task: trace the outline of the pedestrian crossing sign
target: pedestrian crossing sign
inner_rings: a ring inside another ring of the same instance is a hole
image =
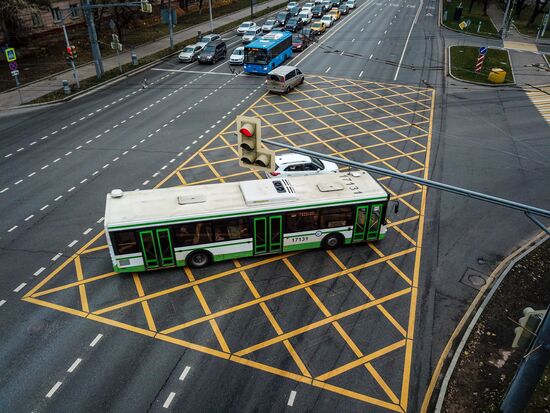
[[[15,49],[11,48],[6,48],[5,51],[6,58],[8,62],[12,62],[16,60],[16,56]]]

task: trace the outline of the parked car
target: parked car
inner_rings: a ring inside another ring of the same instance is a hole
[[[240,23],[242,24],[237,28],[237,34],[240,35],[244,35],[245,32],[256,27],[256,23],[255,23],[251,21],[247,21],[247,22]]]
[[[297,67],[291,66],[279,66],[279,67],[269,72],[266,77],[266,87],[268,91],[282,93],[288,93],[292,88],[304,82],[304,75]]]
[[[231,65],[242,65],[244,62],[244,48],[245,47],[241,46],[235,49],[230,56],[229,63]]]
[[[349,8],[345,3],[344,3],[339,6],[338,10],[341,14],[342,15],[346,15],[348,14],[350,9]]]
[[[312,19],[312,15],[311,12],[302,10],[299,14],[298,16],[302,21],[304,25],[306,25],[310,23]]]
[[[292,153],[284,153],[275,157],[275,171],[266,173],[267,178],[278,178],[296,176],[311,175],[337,173],[339,172],[338,166],[335,163],[304,155]]]
[[[329,15],[331,15],[333,16],[333,20],[335,21],[339,19],[340,19],[341,15],[340,11],[337,9],[331,9],[329,13]]]
[[[291,16],[298,16],[298,15],[301,11],[301,7],[299,6],[297,6],[289,10]]]
[[[325,15],[319,20],[325,25],[325,28],[330,28],[333,22],[333,16],[329,14]]]
[[[300,52],[307,48],[310,44],[310,40],[303,35],[301,34],[296,34],[292,36],[292,47],[293,51]]]
[[[303,24],[302,20],[298,17],[291,17],[293,18],[289,19],[285,27],[285,30],[293,32],[297,32],[301,30],[303,28]]]
[[[311,11],[312,13],[312,17],[315,18],[321,18],[324,14],[324,9],[322,5],[317,5],[313,7]]]
[[[292,1],[288,3],[286,7],[287,10],[291,10],[293,8],[300,5],[299,4],[299,3],[295,1]]]
[[[245,32],[242,38],[242,42],[243,44],[247,44],[253,41],[257,38],[261,36],[262,32],[262,28],[258,26],[255,27]]]
[[[178,58],[180,62],[193,62],[197,59],[199,54],[202,49],[203,48],[199,45],[195,44],[196,45],[189,45],[187,46],[179,53]]]
[[[288,20],[291,16],[290,12],[286,11],[281,11],[283,12],[279,12],[276,16],[276,19],[281,26],[284,26]]]
[[[202,50],[209,42],[221,39],[221,35],[217,34],[212,33],[212,34],[205,35],[201,37],[200,41],[195,44],[199,46],[200,46]]]
[[[323,34],[326,30],[326,25],[321,20],[317,20],[312,23],[311,28],[314,34],[319,35]]]
[[[262,31],[263,33],[267,33],[269,32],[280,25],[278,21],[277,22],[276,17],[272,17],[272,18],[267,19],[263,25],[262,26]]]
[[[348,9],[354,9],[356,6],[356,1],[354,0],[347,0],[345,4],[350,8]]]
[[[223,40],[219,39],[208,43],[201,52],[198,57],[199,63],[209,63],[213,64],[220,60],[225,59],[227,51],[226,44]]]

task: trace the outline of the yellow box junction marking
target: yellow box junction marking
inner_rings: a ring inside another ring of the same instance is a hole
[[[426,189],[418,185],[397,183],[389,177],[380,177],[379,181],[404,211],[397,216],[388,216],[386,241],[361,246],[366,261],[344,259],[354,246],[335,251],[315,252],[325,268],[332,268],[328,274],[308,278],[298,263],[302,253],[289,253],[230,262],[233,268],[213,266],[199,277],[191,268],[169,270],[180,276],[177,284],[160,290],[151,289],[151,279],[134,272],[130,277],[109,271],[110,260],[102,231],[29,291],[23,299],[32,303],[144,335],[244,365],[291,380],[307,384],[392,411],[407,412],[424,218],[426,205]],[[257,116],[263,120],[263,134],[267,139],[282,140],[293,145],[384,167],[396,171],[427,178],[435,94],[432,89],[321,76],[311,77],[303,86],[284,96],[264,94],[242,114]],[[163,179],[156,187],[222,182],[263,177],[259,172],[239,169],[235,145],[234,126],[232,121],[226,128]],[[323,366],[312,365],[298,343],[305,334],[318,334],[330,330],[354,356],[354,360]],[[224,323],[244,312],[257,309],[268,323],[271,334],[251,344],[231,341]],[[276,300],[298,294],[307,300],[320,318],[301,326],[285,329],[281,316],[272,305]],[[395,338],[375,349],[367,349],[345,320],[366,314],[374,314],[388,322],[376,334]],[[349,308],[332,311],[316,289],[323,284],[345,280],[363,301]],[[196,298],[196,318],[171,321],[166,327],[164,314],[155,309],[155,304],[181,293],[190,294]],[[242,284],[241,301],[220,309],[207,301],[206,288],[220,281],[238,279]],[[254,275],[268,271],[275,265],[289,273],[289,284],[278,291],[261,293]],[[95,303],[92,287],[100,283],[131,287],[131,297],[112,300],[103,305]],[[347,388],[336,380],[359,368],[373,379],[379,388]],[[294,365],[295,371],[255,359],[254,355],[266,348],[277,348]],[[113,319],[111,315],[122,309],[141,309],[147,327]],[[196,343],[180,337],[188,328],[208,328],[217,343]],[[374,294],[365,283],[365,274],[391,278],[396,286]],[[81,300],[69,306],[56,303],[56,296],[76,289]],[[403,361],[402,371],[385,371],[382,362],[389,359]],[[403,377],[398,385],[387,377],[401,373]],[[404,303],[401,316],[397,316],[395,302]]]

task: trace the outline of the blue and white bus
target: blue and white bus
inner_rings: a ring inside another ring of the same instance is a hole
[[[244,51],[244,71],[248,73],[260,73],[265,74],[284,63],[284,61],[292,56],[292,35],[290,32],[276,31],[267,34],[245,46]]]

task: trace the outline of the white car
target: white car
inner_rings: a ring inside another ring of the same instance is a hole
[[[262,28],[260,26],[256,26],[253,28],[248,30],[243,34],[242,41],[243,44],[247,44],[253,41],[257,38],[261,36],[262,32]]]
[[[241,46],[235,49],[232,53],[229,59],[229,64],[232,65],[242,65],[244,62],[244,48],[245,47]]]
[[[344,3],[348,6],[349,9],[354,9],[356,6],[356,1],[354,0],[348,0]]]
[[[189,45],[187,46],[179,53],[178,58],[180,62],[193,62],[198,59],[198,55],[202,49],[201,45],[196,44],[194,45]]]
[[[237,33],[238,35],[242,35],[247,31],[256,27],[256,23],[255,23],[251,21],[247,21],[247,22],[240,23],[242,24],[237,28]]]
[[[311,12],[307,10],[307,11],[302,10],[299,14],[298,17],[302,20],[304,25],[306,25],[310,23],[312,19],[312,14]]]
[[[292,1],[287,4],[286,9],[289,10],[293,9],[295,7],[299,6],[299,3],[295,1]]]
[[[267,178],[281,178],[295,176],[300,176],[318,174],[335,173],[339,172],[338,167],[335,163],[299,154],[289,153],[285,153],[279,156],[276,156],[275,165],[275,172],[266,173]]]
[[[306,2],[303,7],[302,10],[306,9],[307,8],[311,9],[312,8],[316,5],[315,4],[314,2]]]
[[[331,26],[333,22],[333,18],[332,16],[327,14],[328,15],[324,15],[320,20],[325,26],[327,28],[331,27]]]
[[[196,43],[196,46],[200,46],[201,50],[206,46],[206,44],[212,41],[216,40],[221,39],[221,36],[219,34],[207,34],[209,35],[202,36],[199,42]]]

